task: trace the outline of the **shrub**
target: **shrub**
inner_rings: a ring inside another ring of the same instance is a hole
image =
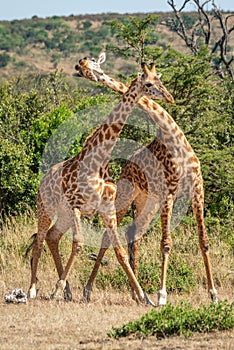
[[[9,62],[11,58],[10,55],[6,54],[7,53],[4,53],[0,54],[0,68],[2,67],[6,67]]]
[[[158,337],[162,337],[174,335],[181,335],[190,336],[192,333],[197,332],[203,333],[210,332],[214,330],[226,330],[234,328],[234,310],[233,312],[234,303],[229,304],[227,301],[221,301],[218,305],[210,304],[209,307],[202,305],[197,308],[193,308],[189,303],[181,303],[177,306],[173,306],[169,304],[162,308],[159,312],[155,309],[153,309],[138,320],[133,322],[130,322],[118,328],[113,328],[112,332],[108,334],[111,337],[118,338],[127,336],[131,334],[137,334],[149,336],[154,334]]]

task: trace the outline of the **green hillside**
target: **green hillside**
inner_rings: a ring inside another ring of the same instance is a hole
[[[24,20],[4,21],[0,22],[0,77],[6,79],[14,75],[36,72],[50,72],[56,68],[62,69],[66,74],[70,75],[73,71],[74,65],[80,57],[87,55],[97,56],[99,52],[111,44],[118,45],[118,40],[116,37],[116,30],[110,25],[110,21],[116,20],[120,22],[127,22],[125,21],[133,15],[107,14],[102,14],[98,15],[89,15],[62,17],[55,16],[50,18],[43,19],[35,16],[29,20]],[[172,14],[170,13],[156,13],[157,18],[154,23],[151,30],[155,33],[153,39],[149,45],[166,49],[168,45],[177,50],[184,53],[189,52],[181,38],[170,27],[165,25]],[[125,61],[120,57],[109,53],[109,65],[113,73],[120,71],[122,74],[134,71],[132,64],[135,60]],[[183,14],[186,25],[191,27],[194,23],[196,18],[196,13]],[[220,31],[218,22],[214,22],[213,27],[217,37]],[[146,17],[146,14],[134,14],[134,17],[140,19]],[[234,46],[234,36],[230,37],[230,47]],[[230,25],[234,25],[234,16],[230,21]]]

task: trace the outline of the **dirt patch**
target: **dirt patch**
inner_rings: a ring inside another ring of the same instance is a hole
[[[38,300],[30,301],[27,305],[23,304],[18,305],[5,303],[2,296],[0,304],[0,318],[1,326],[0,341],[2,350],[23,349],[46,349],[50,350],[61,349],[128,349],[132,350],[141,349],[162,349],[166,350],[179,349],[226,349],[230,350],[234,348],[234,331],[224,332],[215,332],[208,334],[196,334],[187,339],[183,336],[160,339],[153,337],[146,338],[133,336],[117,340],[109,338],[107,334],[111,331],[112,326],[117,327],[130,321],[138,319],[145,313],[150,310],[150,307],[136,304],[127,293],[109,293],[95,290],[91,303],[85,304],[78,299],[72,302],[57,301],[52,301],[48,298],[42,295]],[[192,301],[202,300],[209,302],[205,290],[203,293],[196,296],[192,295],[187,298]],[[172,296],[170,301],[177,302],[186,297]],[[151,298],[156,301],[156,294]]]

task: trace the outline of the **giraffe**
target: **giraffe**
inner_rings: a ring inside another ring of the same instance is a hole
[[[135,104],[144,94],[153,98],[172,102],[173,98],[158,78],[153,65],[150,70],[145,63],[142,63],[143,74],[139,74],[131,83],[129,88],[110,114],[92,134],[87,138],[81,151],[74,157],[52,167],[41,181],[39,188],[37,200],[38,220],[38,231],[33,246],[31,264],[31,282],[28,293],[29,298],[36,298],[36,274],[44,240],[46,240],[53,257],[59,277],[51,297],[54,298],[59,292],[63,291],[66,299],[71,299],[72,297],[67,279],[76,258],[84,245],[81,227],[81,216],[91,217],[96,213],[102,217],[106,230],[108,238],[114,249],[118,260],[128,277],[131,287],[135,292],[140,301],[154,305],[142,290],[130,266],[127,254],[121,244],[117,232],[117,226],[115,206],[116,187],[109,173],[108,165],[111,154],[120,133]],[[66,266],[64,270],[58,250],[59,241],[62,236],[71,227],[73,236],[72,249]],[[55,216],[57,218],[55,223],[50,227]]]
[[[161,245],[162,259],[161,285],[158,294],[158,305],[165,305],[167,301],[166,280],[169,256],[172,248],[172,241],[170,231],[170,224],[174,202],[184,198],[191,200],[194,214],[196,219],[198,231],[199,243],[205,267],[209,294],[213,302],[218,303],[217,293],[214,284],[209,253],[209,241],[205,226],[203,213],[204,205],[204,195],[202,174],[199,161],[183,132],[168,113],[157,103],[144,96],[138,101],[137,106],[147,112],[153,121],[157,123],[160,128],[157,137],[149,144],[133,154],[123,169],[117,182],[117,196],[116,201],[117,225],[120,224],[128,208],[134,201],[136,209],[136,217],[126,232],[130,264],[134,273],[138,279],[138,250],[141,239],[158,210],[160,210],[162,233]],[[97,82],[109,87],[120,94],[124,94],[127,88],[124,84],[110,77],[104,73],[100,66],[105,60],[105,54],[101,53],[97,61],[86,57],[75,67],[78,76]],[[110,244],[108,237],[104,234],[102,245],[92,272],[84,290],[84,298],[89,302],[92,289],[92,285],[98,271],[99,266],[107,248]],[[136,298],[134,291],[132,298]]]

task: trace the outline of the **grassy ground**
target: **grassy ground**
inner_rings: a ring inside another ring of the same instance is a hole
[[[149,310],[149,307],[143,306],[137,306],[129,297],[126,293],[99,292],[94,295],[92,302],[88,305],[81,303],[77,298],[75,302],[52,301],[42,298],[31,302],[26,305],[21,304],[19,305],[0,303],[0,311],[1,329],[0,338],[2,350],[23,349],[27,349],[31,348],[38,349],[126,349],[217,349],[233,349],[234,343],[234,331],[224,332],[217,332],[206,334],[195,334],[190,338],[186,339],[184,336],[161,339],[160,340],[155,337],[145,338],[129,337],[116,340],[109,338],[106,334],[111,331],[112,326],[118,327],[127,322],[138,319]],[[195,293],[189,296],[189,300],[193,303],[203,301],[207,303],[207,294],[198,290],[199,295]],[[177,303],[180,298],[176,296],[170,296],[171,303]],[[231,294],[222,291],[227,298],[231,298]]]
[[[117,340],[111,339],[106,335],[113,327],[118,327],[127,322],[138,319],[151,308],[137,304],[131,300],[129,288],[126,283],[116,283],[108,277],[112,275],[121,280],[120,270],[112,251],[108,251],[109,265],[102,267],[98,282],[93,292],[90,304],[84,304],[81,300],[83,286],[94,263],[86,257],[90,251],[86,248],[71,273],[70,280],[74,298],[74,302],[65,302],[61,300],[50,301],[49,296],[57,279],[56,273],[49,252],[43,253],[38,272],[39,284],[38,300],[31,301],[26,305],[6,304],[3,297],[15,288],[22,288],[26,293],[30,280],[30,268],[29,259],[24,260],[23,256],[30,237],[36,230],[36,219],[32,213],[19,220],[11,221],[4,225],[0,233],[0,322],[1,326],[0,341],[2,350],[35,348],[40,349],[164,349],[234,349],[234,331],[205,334],[196,334],[187,339],[182,336],[162,339],[129,337]],[[190,234],[174,237],[174,251],[171,262],[175,269],[175,277],[172,269],[168,287],[175,285],[175,280],[183,279],[183,275],[178,276],[183,272],[190,282],[191,276],[185,272],[192,270],[195,284],[190,290],[186,291],[186,285],[181,282],[180,287],[171,291],[168,296],[168,301],[174,305],[183,300],[188,300],[192,305],[209,304],[209,300],[206,289],[204,269],[197,243],[197,237]],[[234,300],[234,276],[228,272],[233,268],[233,258],[224,242],[220,242],[217,238],[211,241],[212,261],[216,285],[221,300],[225,299],[230,302]],[[160,258],[158,240],[150,236],[143,242],[141,254],[145,266],[158,266],[149,262],[155,254],[154,263],[159,263]],[[62,248],[64,259],[69,251],[70,239],[66,238],[63,243]],[[178,260],[186,266],[182,272],[177,267]],[[156,288],[150,299],[157,302]],[[148,283],[145,278],[144,283],[148,289]],[[157,284],[157,275],[155,275],[155,284]]]

